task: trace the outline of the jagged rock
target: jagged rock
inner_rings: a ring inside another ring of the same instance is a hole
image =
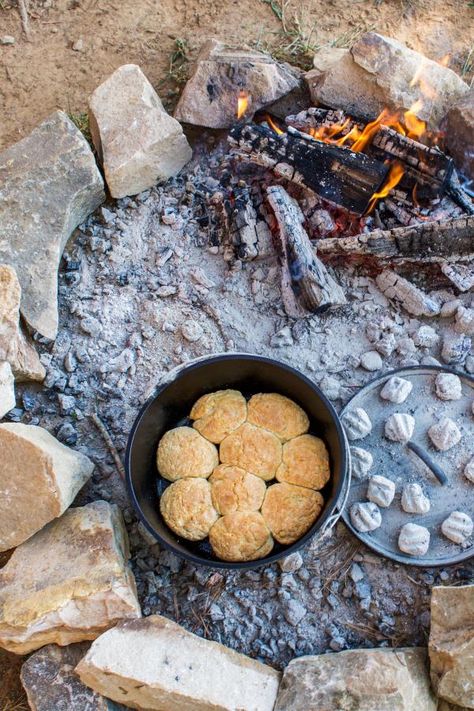
[[[193,74],[185,86],[175,111],[175,116],[179,121],[212,128],[230,128],[237,120],[237,104],[240,90],[245,90],[250,102],[244,117],[249,118],[258,110],[266,106],[295,89],[299,83],[299,75],[295,69],[286,64],[278,63],[267,54],[248,49],[232,49],[215,40],[210,40],[204,44],[198,56]]]
[[[474,584],[462,587],[454,586],[433,587],[431,602],[431,626],[429,642],[429,651],[432,683],[439,697],[451,703],[474,709],[474,630],[472,622],[474,618]]]
[[[112,196],[118,198],[139,193],[151,187],[158,181],[164,181],[179,172],[192,156],[192,151],[179,123],[166,112],[159,97],[146,77],[137,65],[128,64],[120,67],[93,92],[89,104],[89,115],[92,138],[103,165],[106,182]]]
[[[410,282],[396,274],[393,270],[386,269],[376,277],[376,284],[385,297],[399,304],[410,314],[417,316],[434,316],[440,314],[440,308],[438,304],[421,290]]]
[[[62,252],[72,232],[104,199],[103,182],[89,145],[83,135],[63,111],[57,111],[48,117],[26,137],[0,154],[0,184],[2,188],[0,204],[0,261],[15,266],[21,286],[21,313],[30,327],[52,340],[56,337],[58,325],[57,294],[57,272]]]
[[[9,361],[16,381],[29,380],[35,380],[42,381],[46,375],[45,368],[41,363],[34,347],[23,331],[20,322],[20,311],[21,289],[15,269],[8,265],[0,265],[0,361]]]
[[[94,465],[86,456],[69,448],[57,440],[48,432],[41,427],[19,423],[6,423],[0,425],[0,450],[2,454],[0,461],[0,551],[8,550],[22,543],[53,519],[61,515],[73,501],[76,495],[92,474]]]
[[[8,412],[15,407],[16,401],[15,401],[14,378],[10,364],[3,360],[0,364],[0,419]]]
[[[445,144],[447,149],[454,159],[458,168],[460,168],[469,178],[474,178],[474,88],[470,88],[472,89],[450,107],[445,122]]]
[[[95,641],[75,670],[84,683],[107,697],[135,708],[161,711],[165,709],[180,711],[234,711],[239,708],[248,711],[272,711],[278,689],[280,674],[272,668],[217,643],[197,637],[172,621],[158,615],[153,615],[137,621],[127,621],[108,631]],[[139,649],[141,654],[130,654],[131,649]]]
[[[127,564],[129,555],[127,535],[119,509],[103,501],[97,501],[83,507],[70,509],[60,518],[52,522],[34,536],[18,547],[0,573],[0,646],[18,654],[25,654],[51,642],[61,645],[93,639],[122,619],[140,617],[140,608],[137,598],[134,578]]]
[[[86,642],[62,647],[55,645],[47,645],[28,658],[21,668],[21,681],[26,692],[30,709],[37,711],[125,711],[126,707],[116,704],[100,695],[84,685],[74,671],[75,667],[86,653],[90,645]]]
[[[315,54],[314,67],[306,76],[313,103],[342,109],[357,116],[374,117],[386,107],[394,111],[410,109],[419,98],[424,103],[417,113],[418,117],[436,126],[453,103],[469,91],[469,87],[456,73],[395,40],[373,32],[367,32],[350,49],[324,48]]]
[[[431,691],[426,664],[426,650],[419,648],[387,650],[383,649],[353,650],[294,659],[285,669],[274,711],[328,711],[350,709],[361,711],[430,711],[436,711],[436,701]]]

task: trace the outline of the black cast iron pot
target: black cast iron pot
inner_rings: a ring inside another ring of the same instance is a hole
[[[142,408],[133,426],[128,442],[126,454],[126,470],[129,493],[142,522],[158,542],[176,554],[195,563],[213,567],[237,569],[253,568],[272,562],[297,550],[315,535],[320,534],[339,517],[343,499],[349,484],[349,459],[347,442],[337,413],[318,387],[296,370],[285,364],[260,356],[244,354],[225,354],[198,360],[176,372],[171,379],[158,386],[156,392]],[[159,512],[159,497],[169,483],[158,474],[156,466],[156,453],[158,442],[166,431],[179,425],[189,424],[188,416],[194,402],[203,394],[226,388],[238,389],[247,397],[260,392],[277,392],[294,400],[305,410],[310,419],[310,432],[324,439],[329,450],[332,476],[330,481],[323,491],[325,506],[318,519],[304,536],[292,545],[284,546],[276,543],[270,555],[256,561],[240,562],[225,562],[215,558],[207,541],[194,543],[178,537],[166,526]]]

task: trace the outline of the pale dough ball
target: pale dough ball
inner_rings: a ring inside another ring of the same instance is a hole
[[[204,437],[214,443],[218,444],[229,434],[245,422],[247,415],[247,402],[239,391],[228,389],[207,394],[198,399],[191,410],[190,417],[194,420],[193,427],[199,431]]]
[[[429,512],[430,508],[430,500],[424,493],[422,487],[417,483],[406,483],[403,488],[401,501],[401,505],[404,511],[408,513],[425,514]]]
[[[213,504],[217,511],[222,515],[230,514],[236,511],[258,511],[262,505],[266,490],[265,482],[260,478],[236,466],[230,465],[220,465],[214,471],[209,480],[211,487],[211,492]]]
[[[275,539],[282,544],[289,544],[293,543],[303,536],[313,524],[318,517],[324,504],[324,500],[320,493],[304,487],[296,486],[285,482],[272,485],[268,487],[262,509],[263,516]]]
[[[463,545],[472,534],[473,530],[473,521],[467,514],[457,511],[453,511],[443,522],[441,526],[442,534],[455,543]]]
[[[352,505],[350,509],[350,516],[353,526],[360,532],[366,533],[377,529],[382,524],[382,517],[378,506],[374,502],[368,501],[370,502],[357,502]]]
[[[449,373],[441,373],[436,377],[435,386],[436,395],[441,399],[446,401],[453,400],[459,400],[462,396],[462,384],[460,379],[457,375]]]
[[[440,451],[446,451],[456,445],[461,439],[461,433],[455,422],[450,418],[444,417],[437,423],[431,426],[428,431],[429,438],[435,447]]]
[[[401,551],[413,556],[422,556],[426,554],[428,550],[430,542],[430,532],[426,527],[411,523],[403,525],[400,531],[398,541],[398,546]]]
[[[188,540],[197,541],[206,538],[209,534],[211,528],[218,518],[218,514],[212,503],[211,494],[211,486],[207,480],[202,478],[179,479],[165,489],[160,499],[160,511],[165,522],[174,533]]]
[[[282,446],[280,440],[274,434],[267,430],[245,422],[236,430],[225,438],[220,445],[220,457],[222,463],[237,466],[267,481],[275,477],[276,471],[281,462],[282,456]]]
[[[393,481],[381,475],[375,475],[370,478],[368,487],[367,498],[372,502],[383,508],[389,507],[393,500],[396,488]]]
[[[325,444],[321,439],[309,434],[305,434],[286,442],[283,446],[282,462],[276,473],[277,481],[284,482],[317,490],[323,488],[330,478],[329,455]]]
[[[282,440],[285,441],[307,432],[309,428],[309,419],[305,412],[294,402],[290,399],[277,393],[261,393],[253,396],[248,403],[248,422],[255,425],[262,427],[272,432]]]
[[[393,376],[387,380],[380,393],[380,396],[384,399],[397,404],[403,403],[411,392],[414,384],[407,380],[397,376]]]
[[[351,459],[351,472],[354,477],[361,480],[366,479],[373,464],[373,455],[368,451],[359,447],[350,447]]]
[[[157,453],[157,466],[161,476],[170,481],[175,481],[182,478],[197,477],[208,478],[219,462],[218,452],[215,446],[191,427],[178,427],[165,432],[159,443]]]
[[[348,439],[352,441],[365,438],[372,430],[372,424],[367,412],[361,407],[348,411],[343,414],[341,419]]]
[[[209,540],[215,554],[218,558],[228,561],[245,561],[258,559],[267,556],[273,548],[273,540],[269,529],[260,512],[234,512],[221,517],[212,527],[209,534]]]
[[[404,443],[410,440],[413,434],[415,426],[415,419],[410,415],[406,413],[393,413],[387,420],[385,424],[385,436],[389,439],[393,441]]]

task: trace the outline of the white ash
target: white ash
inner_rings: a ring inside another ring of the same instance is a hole
[[[460,305],[457,310],[455,318],[455,322],[454,327],[455,331],[462,334],[470,335],[474,335],[474,309],[466,308]]]
[[[413,556],[421,557],[425,555],[429,549],[430,537],[430,532],[426,527],[411,523],[403,525],[400,531],[398,541],[398,545],[401,551]]]
[[[382,522],[381,512],[376,504],[372,502],[357,502],[352,505],[350,511],[350,516],[353,526],[360,532],[369,532],[378,529]]]
[[[351,472],[354,477],[361,480],[366,479],[373,464],[373,455],[368,451],[359,447],[350,447],[351,457]]]
[[[428,433],[429,437],[435,448],[441,451],[447,451],[458,443],[461,439],[461,433],[455,422],[450,418],[445,417],[429,428]]]
[[[410,415],[406,413],[394,413],[386,420],[384,430],[385,436],[389,439],[396,442],[405,443],[410,440],[413,434],[415,426],[415,419]]]
[[[435,386],[436,395],[442,400],[448,401],[449,400],[459,400],[462,396],[462,384],[459,376],[451,373],[441,373],[436,377]]]
[[[368,415],[363,408],[357,408],[354,410],[350,410],[344,413],[342,420],[347,436],[351,441],[361,439],[367,436],[372,431],[372,424]]]
[[[392,376],[385,383],[379,395],[384,399],[397,404],[400,404],[404,402],[412,391],[413,385],[410,380],[396,376]]]
[[[465,543],[473,533],[473,521],[467,514],[457,511],[453,511],[442,523],[441,528],[443,535],[453,542],[461,545]]]
[[[417,330],[413,336],[413,341],[416,346],[423,348],[431,348],[435,346],[439,341],[440,337],[436,330],[432,326],[424,325]]]
[[[430,500],[424,493],[422,487],[417,483],[407,483],[403,488],[401,502],[403,510],[408,513],[421,514],[426,514],[430,509]]]
[[[394,499],[396,487],[394,482],[386,477],[379,475],[375,475],[370,478],[367,494],[367,498],[372,502],[383,508],[389,507]]]

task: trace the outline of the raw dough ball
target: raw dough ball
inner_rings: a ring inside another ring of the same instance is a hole
[[[401,551],[413,556],[422,556],[426,554],[428,550],[430,541],[430,531],[426,528],[412,523],[408,523],[401,528],[398,541],[398,545]]]
[[[440,373],[436,378],[435,385],[436,395],[441,399],[446,401],[451,400],[459,400],[462,396],[462,384],[460,379],[457,375],[449,373]]]
[[[428,429],[428,434],[434,446],[440,451],[446,451],[458,443],[461,438],[461,433],[455,422],[449,418],[444,418]]]
[[[464,470],[464,474],[466,478],[470,481],[474,483],[474,456],[465,466]]]
[[[385,436],[389,439],[393,441],[404,443],[410,440],[413,434],[415,425],[415,420],[411,415],[404,413],[395,413],[388,418],[385,424]]]
[[[266,490],[265,482],[261,478],[249,473],[238,467],[230,465],[220,465],[214,471],[209,480],[211,487],[212,502],[219,514],[224,515],[239,511],[259,511],[263,502]]]
[[[234,512],[221,517],[212,527],[209,534],[209,540],[215,554],[219,559],[230,561],[243,561],[259,559],[269,554],[273,547],[273,539],[261,513],[257,512]]]
[[[220,456],[222,463],[237,466],[267,481],[275,477],[276,471],[281,462],[282,456],[282,445],[278,437],[269,431],[249,423],[245,423],[225,438],[220,445]]]
[[[324,499],[320,493],[304,487],[297,486],[283,482],[268,487],[262,509],[263,516],[275,539],[282,544],[291,544],[298,540],[313,524],[322,510]]]
[[[160,499],[160,510],[165,522],[177,535],[192,541],[201,540],[208,536],[211,528],[218,518],[218,514],[212,503],[211,494],[211,487],[208,481],[202,478],[186,478],[175,482],[166,488]]]
[[[323,488],[330,478],[329,456],[325,443],[320,439],[312,435],[305,434],[286,442],[283,446],[282,462],[275,475],[278,481],[306,487],[317,490]]]
[[[350,447],[351,457],[351,472],[354,477],[362,480],[366,478],[373,464],[373,455],[368,451],[359,447]]]
[[[285,441],[307,432],[309,428],[309,419],[305,412],[294,402],[290,399],[277,393],[261,393],[253,396],[248,403],[248,422],[271,431],[283,441]]]
[[[352,505],[350,511],[350,516],[353,526],[360,532],[367,532],[372,531],[380,527],[382,520],[380,511],[377,505],[372,502],[359,502]]]
[[[219,462],[218,451],[214,445],[203,437],[195,429],[188,427],[178,427],[165,432],[159,443],[157,453],[157,466],[161,476],[170,481],[175,481],[182,478],[197,477],[208,478]]]
[[[403,403],[411,392],[414,385],[410,381],[397,376],[393,376],[388,379],[381,390],[380,395],[383,399],[399,404]]]
[[[430,500],[424,493],[420,485],[416,483],[407,483],[403,489],[401,503],[402,507],[407,513],[424,514],[430,510]]]
[[[363,408],[356,408],[355,410],[351,410],[344,413],[341,419],[346,433],[349,440],[357,440],[365,437],[372,431],[372,424],[368,415]]]
[[[441,526],[442,533],[450,540],[458,544],[463,544],[471,536],[473,529],[473,521],[467,514],[457,511],[453,511],[443,522]]]
[[[375,475],[370,478],[369,483],[367,497],[369,500],[381,507],[388,507],[392,503],[395,493],[395,483],[386,477],[379,475]]]
[[[229,434],[245,422],[247,415],[247,402],[239,391],[228,389],[207,394],[198,399],[191,410],[190,417],[194,420],[193,427],[197,430],[207,439],[214,443],[219,443]]]

